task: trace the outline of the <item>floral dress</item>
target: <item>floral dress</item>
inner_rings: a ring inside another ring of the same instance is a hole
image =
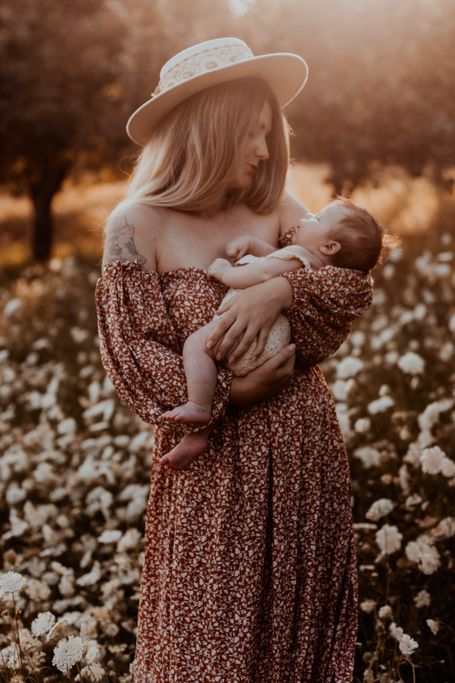
[[[291,283],[294,304],[286,311],[298,353],[293,377],[277,395],[245,408],[229,403],[232,370],[219,366],[208,450],[176,474],[159,465],[159,458],[177,444],[183,433],[183,425],[157,425],[160,414],[188,400],[181,350],[186,337],[212,318],[228,287],[209,278],[203,268],[189,266],[160,274],[143,270],[139,260],[107,263],[95,287],[101,359],[118,394],[136,415],[155,426],[150,478],[150,490],[145,521],[144,564],[142,573],[135,657],[132,666],[135,683],[352,683],[357,623],[357,570],[351,508],[351,486],[348,460],[332,398],[318,363],[334,353],[349,333],[351,324],[372,302],[373,278],[358,271],[327,266],[316,270],[300,269],[280,275]],[[293,228],[280,237],[280,247],[292,243]]]

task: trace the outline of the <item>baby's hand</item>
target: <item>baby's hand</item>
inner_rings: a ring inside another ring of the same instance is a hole
[[[216,258],[209,267],[207,271],[209,276],[221,281],[228,270],[230,270],[232,267],[231,263],[226,259],[220,258]]]
[[[226,253],[231,259],[235,260],[239,259],[247,253],[249,249],[249,244],[250,240],[249,235],[241,235],[228,242],[226,249]]]

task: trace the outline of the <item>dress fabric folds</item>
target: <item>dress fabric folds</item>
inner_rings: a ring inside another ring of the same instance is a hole
[[[282,275],[291,283],[294,299],[287,314],[298,353],[294,376],[279,394],[245,409],[228,402],[233,372],[219,366],[211,422],[213,427],[208,450],[191,463],[189,468],[174,474],[159,465],[158,459],[180,441],[184,427],[159,425],[159,414],[187,400],[181,350],[186,337],[212,318],[228,287],[209,278],[204,269],[191,266],[159,274],[143,270],[139,261],[107,263],[95,287],[100,349],[103,365],[121,399],[144,421],[155,426],[150,475],[150,490],[145,521],[144,558],[133,671],[135,683],[352,683],[358,607],[356,552],[352,524],[350,471],[333,399],[318,364],[337,350],[348,334],[352,323],[372,302],[373,278],[357,271],[327,266],[314,270],[303,268]],[[279,238],[281,247],[292,243],[293,228]]]

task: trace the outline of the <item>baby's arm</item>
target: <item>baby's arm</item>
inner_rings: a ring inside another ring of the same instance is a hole
[[[208,270],[208,274],[232,288],[241,289],[254,285],[259,284],[273,278],[282,273],[292,271],[302,266],[302,262],[298,258],[292,259],[269,258],[269,259],[254,262],[249,264],[237,266],[233,266],[225,259],[216,259],[211,265]]]
[[[273,252],[276,248],[263,240],[251,236],[247,234],[242,234],[230,241],[228,243],[226,247],[226,253],[232,260],[237,260],[248,253],[257,256],[265,256]]]

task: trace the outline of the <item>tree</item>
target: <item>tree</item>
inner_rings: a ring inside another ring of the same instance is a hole
[[[222,35],[231,18],[227,0],[197,0],[185,7],[177,0],[160,3],[156,0],[73,0],[70,4],[57,0],[0,0],[0,62],[6,66],[0,78],[0,142],[2,149],[1,183],[17,194],[28,194],[34,206],[33,257],[45,261],[51,253],[53,234],[52,201],[67,177],[76,171],[110,168],[118,175],[119,161],[134,148],[125,134],[125,122],[135,107],[148,98],[158,80],[160,65],[175,52],[195,42]]]
[[[331,168],[330,179],[337,192],[361,182],[379,165],[399,164],[415,176],[430,167],[435,181],[443,183],[455,160],[455,89],[455,5],[452,0],[390,0],[354,2],[350,0],[268,0],[255,0],[240,26],[242,33],[258,52],[275,51],[293,51],[307,58],[310,70],[308,86],[288,109],[291,124],[297,134],[293,149],[294,156],[308,160],[329,162]]]
[[[119,123],[119,110],[123,106],[119,84],[122,62],[120,49],[125,33],[125,25],[105,0],[75,0],[65,5],[57,0],[42,0],[32,3],[25,0],[3,0],[0,7],[3,29],[0,34],[0,61],[6,65],[1,78],[0,99],[0,140],[2,148],[2,161],[0,181],[17,193],[25,193],[30,197],[34,208],[33,254],[37,260],[49,258],[52,242],[52,199],[61,187],[64,180],[77,163],[95,167],[112,159],[117,152],[122,139]]]

